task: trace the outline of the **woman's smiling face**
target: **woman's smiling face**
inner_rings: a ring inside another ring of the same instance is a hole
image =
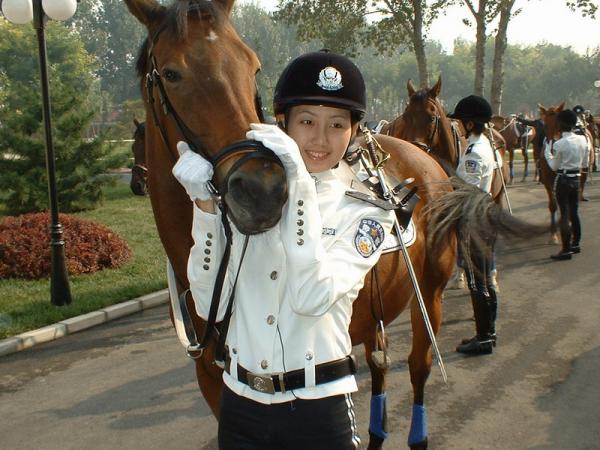
[[[298,105],[290,108],[288,116],[287,131],[289,136],[293,138],[298,145],[302,157],[308,172],[316,173],[331,169],[338,163],[343,156],[359,124],[352,125],[350,111],[338,108],[318,105]]]

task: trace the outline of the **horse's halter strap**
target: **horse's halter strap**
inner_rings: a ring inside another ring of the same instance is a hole
[[[431,153],[433,146],[434,141],[437,131],[438,131],[441,117],[437,114],[432,117],[433,126],[429,135],[426,142],[416,141],[412,141],[411,143],[416,146],[420,148],[428,153]]]

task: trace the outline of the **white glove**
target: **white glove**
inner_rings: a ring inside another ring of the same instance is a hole
[[[298,146],[295,141],[279,128],[275,125],[251,123],[250,126],[251,130],[246,133],[248,139],[259,141],[268,148],[272,150],[275,155],[280,159],[288,176],[296,176],[300,170],[306,171],[305,165],[302,159]]]
[[[211,163],[198,154],[192,151],[186,142],[180,141],[177,145],[177,149],[180,155],[179,159],[171,171],[175,177],[185,189],[193,202],[197,199],[204,201],[209,200],[211,197],[207,187],[207,181],[211,180],[213,176],[213,168]]]

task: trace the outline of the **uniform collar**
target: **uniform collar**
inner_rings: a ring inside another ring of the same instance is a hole
[[[331,169],[330,169],[325,171],[317,173],[310,173],[311,176],[316,183],[328,181],[332,180],[337,178],[333,170]]]
[[[475,144],[480,142],[484,142],[488,141],[489,142],[487,138],[484,134],[477,135],[471,134],[468,138],[468,143],[471,144]]]

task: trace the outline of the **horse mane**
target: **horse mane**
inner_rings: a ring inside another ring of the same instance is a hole
[[[180,39],[186,39],[188,32],[188,18],[190,13],[195,13],[200,20],[205,16],[209,16],[211,23],[216,29],[220,29],[226,18],[224,11],[211,0],[176,0],[164,9],[162,22],[157,29],[161,32],[167,30],[175,35]],[[148,52],[150,44],[150,40],[147,36],[140,47],[135,65],[138,76],[143,77],[148,71]]]

